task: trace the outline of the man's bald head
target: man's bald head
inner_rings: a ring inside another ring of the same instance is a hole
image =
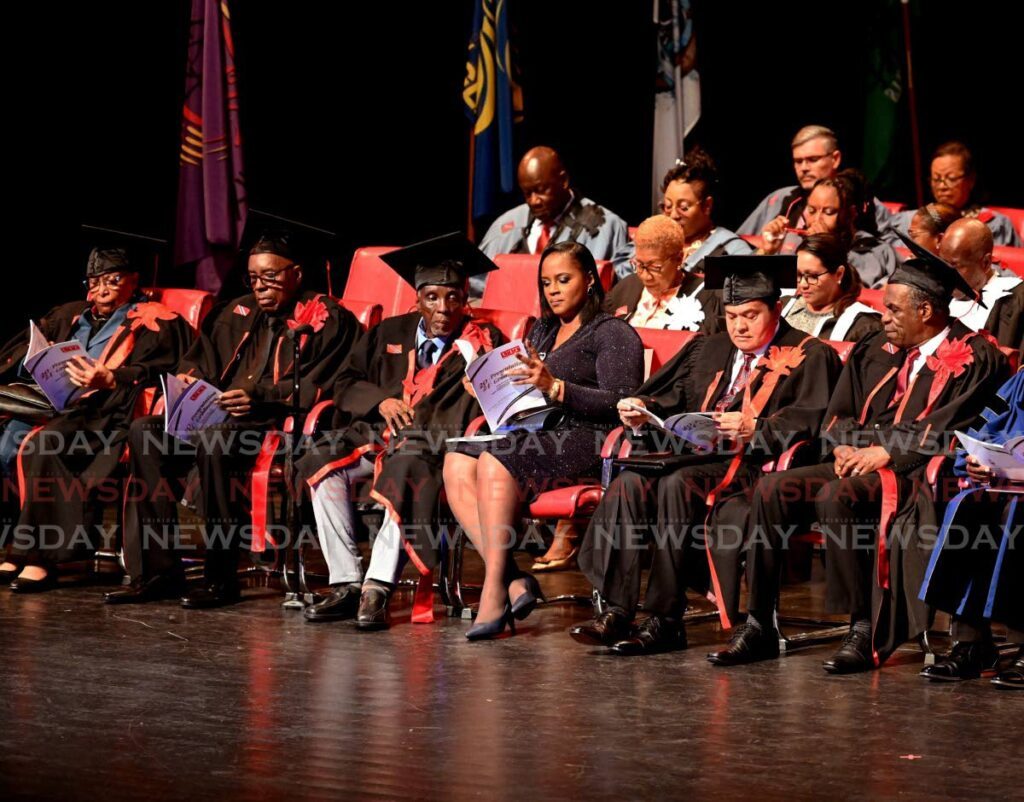
[[[530,149],[523,157],[518,168],[517,178],[520,188],[533,215],[545,223],[553,222],[569,202],[570,196],[570,188],[569,177],[557,152],[550,147],[541,146]]]
[[[979,290],[985,285],[990,276],[993,246],[993,236],[988,226],[983,222],[974,218],[962,218],[949,225],[940,244],[939,253],[940,257],[956,268],[972,287]]]

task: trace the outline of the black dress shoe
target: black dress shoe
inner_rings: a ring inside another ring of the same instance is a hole
[[[325,600],[304,609],[304,617],[311,622],[319,622],[349,619],[356,617],[360,599],[360,586],[344,585],[332,589],[330,594]]]
[[[9,584],[10,590],[14,593],[23,594],[38,593],[48,591],[56,588],[58,584],[56,570],[50,569],[42,579],[36,580],[19,577]]]
[[[1024,647],[1018,653],[1016,658],[1009,668],[996,675],[990,682],[998,688],[1012,690],[1024,690]]]
[[[359,601],[358,610],[356,616],[356,627],[361,630],[368,631],[387,629],[390,625],[390,616],[388,608],[389,595],[383,588],[368,587],[363,589]]]
[[[728,648],[707,655],[707,660],[716,666],[731,666],[778,658],[780,634],[776,629],[766,629],[746,622],[734,628]]]
[[[136,580],[127,586],[104,594],[104,602],[111,605],[145,603],[151,601],[171,599],[180,599],[186,590],[186,584],[183,577],[159,574],[147,580]]]
[[[826,672],[833,674],[848,674],[871,670],[874,666],[871,636],[869,632],[861,632],[851,627],[840,647],[830,659],[823,662],[823,667]]]
[[[977,641],[975,642],[958,642],[954,644],[950,653],[940,659],[934,664],[923,669],[919,674],[933,681],[953,682],[980,678],[983,671],[997,668],[999,657],[998,651],[992,641]]]
[[[630,633],[630,619],[621,608],[611,607],[598,615],[592,620],[573,626],[569,631],[570,636],[578,642],[590,645],[609,646],[628,637]]]
[[[651,615],[636,626],[631,636],[615,643],[611,648],[612,653],[625,656],[634,656],[686,649],[687,641],[684,623],[680,620],[671,620],[655,615]]]
[[[180,601],[182,607],[190,609],[207,609],[231,605],[241,601],[241,594],[239,586],[234,583],[229,584],[217,583],[192,590],[183,596]]]

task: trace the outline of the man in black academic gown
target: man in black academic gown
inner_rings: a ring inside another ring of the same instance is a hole
[[[382,258],[417,290],[417,311],[381,321],[354,350],[335,386],[334,430],[323,434],[299,462],[300,475],[311,489],[321,547],[329,562],[333,592],[325,601],[306,610],[309,621],[326,621],[357,617],[357,627],[376,630],[388,626],[388,600],[408,556],[428,582],[436,560],[436,545],[425,536],[437,528],[445,437],[460,435],[481,410],[465,386],[465,362],[458,341],[478,355],[505,341],[496,327],[471,321],[466,303],[468,276],[485,274],[497,267],[458,232],[387,253]],[[386,510],[385,521],[375,542],[366,579],[356,545],[350,485],[354,480],[374,475],[374,458],[377,466],[372,495]],[[429,609],[418,613],[429,619]]]
[[[192,329],[183,318],[160,304],[149,301],[139,290],[139,239],[108,233],[109,244],[91,250],[86,272],[87,299],[55,307],[40,321],[39,330],[49,342],[79,341],[87,356],[73,361],[66,367],[72,383],[87,390],[60,414],[50,410],[49,419],[40,431],[30,434],[34,421],[12,419],[5,424],[2,445],[4,470],[18,475],[22,508],[13,540],[12,562],[0,564],[0,576],[4,581],[18,576],[11,588],[20,593],[46,590],[56,584],[56,564],[88,556],[101,542],[93,515],[97,498],[116,488],[109,486],[122,454],[131,417],[144,390],[157,385],[161,375],[174,367],[193,339]],[[23,334],[6,345],[0,358],[5,381],[31,382],[21,365],[28,347],[28,336]],[[17,459],[19,441],[28,436],[21,454]]]
[[[696,338],[638,390],[638,396],[619,403],[623,424],[635,427],[644,424],[644,414],[626,408],[626,403],[641,406],[662,417],[681,412],[713,411],[719,434],[728,440],[710,454],[699,455],[689,448],[655,466],[642,456],[611,483],[588,528],[579,558],[580,566],[608,604],[594,620],[572,628],[571,635],[579,642],[608,645],[618,654],[643,654],[686,646],[683,624],[687,586],[714,593],[725,627],[737,616],[743,548],[752,485],[762,474],[762,467],[797,442],[815,437],[841,366],[836,351],[817,339],[791,327],[781,318],[780,287],[794,284],[795,257],[726,256],[705,258],[707,287],[722,290],[726,331]],[[653,560],[644,605],[649,616],[631,628],[640,593],[641,558],[646,549],[645,539],[654,543]]]
[[[750,597],[748,621],[734,631],[729,647],[708,656],[715,665],[732,665],[779,656],[776,616],[780,577],[788,538],[819,523],[826,542],[827,610],[850,615],[850,631],[837,653],[823,664],[829,673],[849,673],[879,667],[898,646],[928,628],[930,612],[917,598],[929,552],[913,535],[935,524],[935,506],[923,475],[931,455],[944,453],[953,430],[967,428],[1009,375],[1006,360],[988,340],[950,317],[949,302],[956,288],[970,297],[972,290],[954,268],[918,246],[918,257],[907,261],[890,277],[885,293],[884,331],[859,341],[849,358],[826,413],[820,464],[765,476],[755,489],[750,521],[752,545],[746,570]]]
[[[184,607],[208,608],[237,602],[240,597],[237,569],[244,532],[260,499],[249,499],[249,477],[257,458],[264,432],[280,427],[292,410],[294,329],[299,339],[299,409],[306,412],[331,388],[345,358],[362,335],[356,318],[327,295],[302,289],[303,269],[311,267],[324,247],[323,232],[250,210],[241,252],[247,254],[247,281],[253,292],[230,301],[208,318],[201,335],[177,367],[179,377],[188,383],[200,378],[223,390],[218,403],[230,415],[224,423],[197,432],[189,445],[166,434],[162,416],[142,418],[133,423],[130,434],[130,470],[133,477],[125,504],[124,559],[132,585],[106,595],[106,603],[135,603],[182,596],[184,585],[176,501],[184,495],[190,496],[203,520],[206,545],[204,584],[181,598]],[[185,481],[194,465],[198,482]]]

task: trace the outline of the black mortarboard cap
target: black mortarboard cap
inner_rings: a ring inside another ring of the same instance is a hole
[[[408,283],[416,289],[429,285],[452,286],[463,286],[470,276],[483,274],[494,270],[498,267],[459,231],[411,245],[382,255],[382,260],[391,267]]]
[[[899,264],[888,280],[888,284],[902,284],[916,287],[934,296],[948,300],[952,298],[954,290],[959,290],[965,297],[973,299],[985,308],[980,292],[974,290],[958,271],[954,267],[901,232],[896,232],[915,256]]]
[[[92,278],[111,272],[140,272],[141,267],[146,261],[162,252],[167,246],[166,240],[104,227],[82,224],[81,229],[81,236],[83,243],[89,250],[86,266],[86,278]]]
[[[248,209],[239,250],[243,256],[264,253],[271,253],[296,263],[308,265],[312,262],[322,261],[327,255],[329,244],[336,236],[333,232],[298,221],[255,209]]]
[[[709,256],[704,259],[705,289],[722,289],[723,304],[736,305],[751,301],[777,298],[783,288],[795,287],[796,281],[796,257],[792,255],[777,255],[769,256],[726,255],[722,256]]]

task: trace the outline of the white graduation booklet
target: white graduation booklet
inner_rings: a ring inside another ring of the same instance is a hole
[[[1004,478],[1016,481],[1024,480],[1024,435],[1017,436],[1001,444],[985,442],[957,430],[955,433],[962,447],[981,464],[991,469],[997,477]]]
[[[710,412],[685,412],[672,415],[662,419],[650,410],[638,405],[627,402],[624,406],[629,409],[642,413],[651,424],[678,437],[688,443],[701,449],[711,449],[720,439],[720,435]]]
[[[29,323],[29,343],[24,362],[24,366],[53,406],[56,411],[63,411],[86,390],[73,384],[66,370],[67,365],[76,357],[88,357],[81,343],[75,340],[50,344],[34,322]]]
[[[560,408],[550,406],[542,392],[533,385],[515,383],[508,371],[522,367],[517,357],[528,353],[524,340],[518,339],[497,347],[477,357],[469,344],[460,340],[455,341],[467,364],[466,374],[473,388],[492,434],[458,438],[450,438],[448,442],[482,442],[501,438],[504,433],[517,429],[541,430],[552,415],[562,415]]]
[[[167,374],[161,379],[165,400],[165,429],[167,433],[188,443],[196,432],[226,420],[229,414],[216,403],[222,394],[216,387],[202,380],[186,383],[173,374]]]

